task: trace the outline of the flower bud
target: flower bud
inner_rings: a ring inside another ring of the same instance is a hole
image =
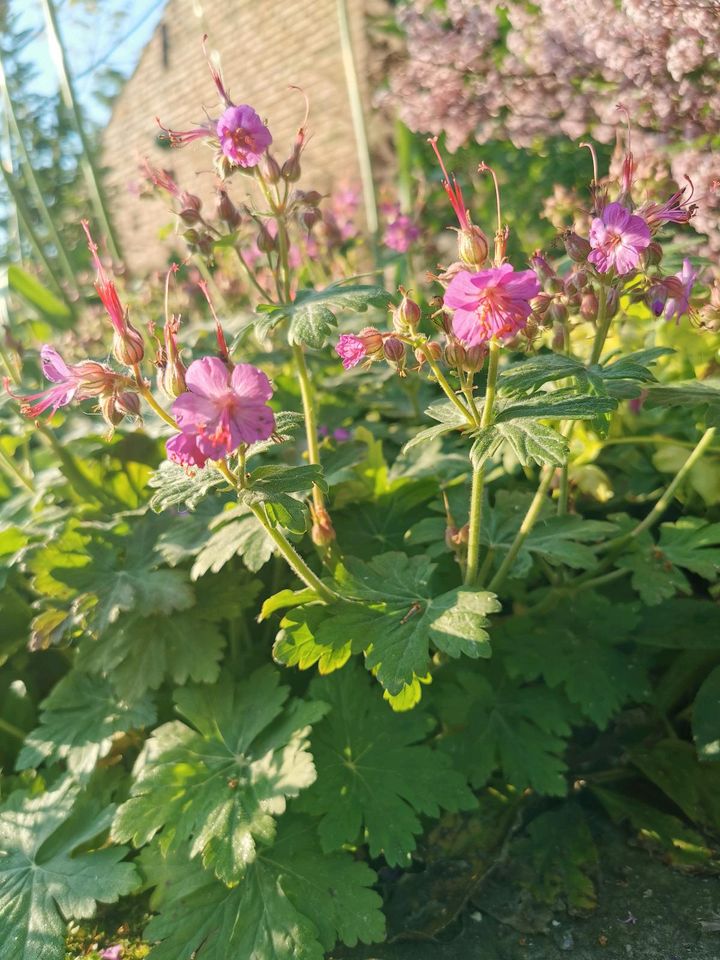
[[[122,422],[125,415],[123,411],[118,408],[115,395],[111,395],[103,398],[100,403],[100,408],[103,418],[112,432],[115,426]]]
[[[553,326],[552,346],[555,351],[562,351],[565,347],[565,328],[564,324],[558,323]]]
[[[598,302],[597,297],[594,291],[591,289],[583,293],[580,305],[580,314],[582,318],[588,321],[593,321],[597,318],[598,308]]]
[[[259,230],[256,242],[259,249],[264,253],[268,253],[276,250],[277,245],[276,240],[270,233],[263,223],[261,224]]]
[[[174,361],[169,361],[165,366],[162,372],[161,386],[166,395],[173,400],[187,391],[185,376],[186,368],[178,356]]]
[[[468,229],[458,230],[458,255],[463,264],[478,269],[486,262],[489,254],[489,242],[487,237],[478,226],[470,224]]]
[[[312,207],[302,212],[302,222],[309,234],[315,224],[322,220],[322,214],[316,207]]]
[[[538,317],[543,317],[554,299],[549,294],[542,292],[530,300],[530,304],[534,315]]]
[[[270,184],[277,184],[281,178],[282,175],[280,166],[275,157],[266,151],[262,159],[262,167],[265,178]]]
[[[585,238],[581,237],[574,231],[568,229],[563,236],[567,254],[572,260],[579,263],[586,261],[592,249],[589,241]]]
[[[236,227],[240,224],[241,220],[240,214],[226,191],[222,189],[217,192],[217,211],[219,218],[232,228]]]
[[[113,354],[116,360],[123,365],[131,367],[141,362],[144,356],[144,342],[140,332],[127,321],[123,333],[116,331],[113,338]]]
[[[403,294],[401,302],[393,311],[393,326],[396,331],[400,333],[416,333],[421,319],[421,308],[415,301],[411,299],[402,287],[399,291]]]
[[[647,248],[643,251],[642,255],[643,265],[647,268],[659,265],[662,259],[663,253],[661,245],[656,241],[651,241]]]
[[[539,250],[536,250],[529,259],[529,263],[536,275],[539,281],[543,282],[552,278],[556,278],[556,273]]]
[[[383,344],[384,346],[384,339],[380,331],[373,327],[366,327],[359,332],[358,337],[363,343],[366,356],[373,359],[378,359],[384,355]]]
[[[608,289],[607,298],[606,315],[611,318],[614,317],[618,310],[619,304],[619,292],[614,288]]]
[[[523,336],[529,341],[532,341],[538,335],[539,327],[537,322],[531,315],[522,331]]]
[[[79,388],[87,397],[98,397],[112,393],[117,382],[118,376],[111,368],[99,362],[88,360],[77,365],[79,376]]]
[[[421,347],[415,348],[414,355],[420,367],[427,361],[427,353],[435,361],[441,360],[443,353],[442,345],[436,341],[428,341]]]
[[[141,412],[141,404],[139,395],[133,391],[123,391],[116,396],[116,410],[126,416],[135,417],[139,417]]]
[[[323,507],[311,507],[312,522],[311,537],[313,543],[317,546],[322,548],[330,545],[336,538],[336,534],[328,511]]]
[[[666,287],[662,282],[651,284],[646,293],[644,298],[645,302],[655,317],[659,317],[663,312],[668,296],[668,291]]]
[[[560,277],[556,276],[553,276],[546,279],[544,283],[544,287],[546,291],[552,294],[559,294],[563,293],[565,289],[564,284]]]
[[[296,182],[300,179],[301,173],[300,154],[299,150],[294,149],[292,154],[283,164],[281,170],[281,175],[284,180],[288,182]]]
[[[189,245],[195,246],[199,243],[200,239],[200,235],[198,231],[192,228],[187,230],[183,232],[183,237]]]
[[[400,340],[392,336],[385,338],[383,345],[383,350],[385,358],[392,363],[399,364],[404,361],[406,351],[405,344]]]
[[[565,304],[558,300],[554,300],[550,305],[547,312],[547,319],[554,324],[563,324],[567,321],[568,315],[568,311]]]
[[[465,359],[462,365],[464,370],[469,373],[477,373],[482,369],[487,351],[487,348],[483,345],[475,345],[465,348]]]
[[[466,360],[466,351],[464,346],[459,341],[453,340],[448,342],[445,348],[445,360],[448,365],[458,369],[462,368]]]
[[[209,257],[213,254],[214,248],[214,238],[208,233],[204,233],[200,235],[198,243],[198,249],[204,256]]]
[[[179,196],[180,203],[183,210],[194,210],[195,212],[199,212],[202,206],[202,200],[197,196],[188,192],[184,191]]]
[[[191,225],[200,222],[202,218],[201,214],[195,209],[191,207],[181,209],[179,215],[185,224]]]

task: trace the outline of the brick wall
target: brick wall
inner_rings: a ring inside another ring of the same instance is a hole
[[[310,128],[312,136],[303,158],[303,185],[326,191],[336,182],[359,179],[354,137],[339,39],[336,0],[168,0],[166,10],[136,69],[119,96],[103,138],[103,161],[114,217],[129,268],[139,272],[164,264],[168,246],[158,242],[159,232],[173,219],[160,201],[137,199],[139,161],[146,156],[153,164],[170,169],[179,185],[210,198],[215,180],[210,151],[201,142],[170,151],[157,146],[156,115],[170,128],[187,129],[204,119],[203,106],[217,116],[217,96],[199,45],[203,33],[209,34],[209,48],[219,51],[226,87],[234,101],[250,103],[269,124],[274,139],[273,150],[281,162],[288,153],[305,108],[301,94],[288,89],[289,83],[302,87],[311,100]],[[348,0],[356,64],[366,104],[370,102],[371,43],[368,38],[367,15],[383,6],[383,0]],[[231,193],[236,198],[243,196],[243,177],[235,176]],[[370,138],[382,139],[383,133],[370,116]]]

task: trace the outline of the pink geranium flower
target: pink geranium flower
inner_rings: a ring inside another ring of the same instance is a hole
[[[365,344],[360,338],[354,335],[341,335],[336,346],[336,352],[342,361],[344,369],[349,369],[358,365],[366,356]]]
[[[684,259],[682,269],[674,276],[679,280],[682,285],[682,293],[676,296],[669,298],[666,302],[664,315],[666,320],[675,319],[677,324],[682,317],[690,312],[690,304],[689,302],[697,272],[693,267],[690,259]]]
[[[466,346],[480,346],[492,339],[509,339],[524,328],[532,310],[529,301],[540,292],[540,285],[534,272],[530,270],[516,272],[509,263],[475,273],[463,270],[455,274],[447,287],[444,299],[445,306],[453,310],[452,329],[455,336]]]
[[[247,104],[228,106],[218,121],[216,130],[223,154],[233,163],[244,168],[251,168],[258,164],[262,155],[272,142],[272,136],[255,110]]]
[[[172,459],[183,464],[202,466],[207,459],[222,459],[243,444],[268,439],[275,429],[274,415],[267,402],[272,395],[272,388],[266,374],[250,364],[240,364],[230,371],[225,363],[217,357],[204,357],[190,364],[185,375],[188,390],[174,401],[172,409],[182,433],[170,439],[167,444],[168,455]]]
[[[404,214],[397,213],[395,217],[387,224],[383,236],[383,242],[385,246],[399,253],[406,253],[412,245],[420,236],[420,230],[410,217]]]
[[[589,234],[589,238],[592,249],[587,258],[602,274],[614,269],[618,275],[624,275],[637,268],[642,251],[649,246],[651,238],[650,229],[647,223],[642,217],[632,214],[620,204],[615,202],[607,205],[603,210],[601,216],[593,219]]]
[[[49,409],[51,417],[60,408],[73,402],[112,393],[119,379],[117,374],[104,364],[89,360],[74,364],[67,364],[53,347],[46,344],[41,349],[41,365],[45,378],[55,385],[37,393],[18,398],[24,415],[35,418]]]

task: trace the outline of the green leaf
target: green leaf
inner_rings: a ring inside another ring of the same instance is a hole
[[[273,648],[273,657],[276,662],[289,667],[296,666],[301,670],[309,669],[317,664],[320,674],[328,674],[343,667],[353,653],[358,653],[363,649],[360,642],[347,640],[342,632],[334,633],[329,639],[327,629],[323,634],[323,642],[319,642],[317,634],[326,617],[326,606],[298,606],[283,617]]]
[[[101,811],[94,802],[81,799],[78,786],[66,779],[53,789],[31,798],[15,792],[0,810],[0,960],[62,960],[64,954],[65,924],[63,919],[93,917],[97,902],[114,903],[120,896],[130,893],[137,884],[137,875],[133,865],[120,862],[127,851],[121,847],[88,848],[89,843],[105,832],[112,814],[112,807]]]
[[[633,636],[634,642],[653,647],[682,650],[720,650],[720,606],[710,601],[690,598],[686,599],[675,598],[667,601],[656,607],[642,611],[642,618]]]
[[[263,310],[264,316],[257,324],[260,335],[264,335],[281,320],[289,320],[289,339],[291,343],[302,344],[318,349],[323,347],[328,336],[337,325],[337,313],[341,311],[364,312],[371,306],[383,309],[392,301],[389,295],[382,287],[367,284],[349,285],[334,284],[322,290],[307,289],[298,291],[292,304],[267,307]]]
[[[148,689],[157,689],[166,677],[171,677],[179,685],[191,680],[201,683],[214,683],[217,679],[225,639],[217,625],[218,620],[236,620],[244,611],[253,607],[260,587],[259,581],[246,578],[237,571],[230,571],[228,576],[216,575],[202,585],[198,604],[190,610],[171,617],[154,616],[141,618],[131,614],[123,617],[98,639],[86,636],[80,644],[80,660],[85,670],[109,676],[118,694],[129,699],[137,699]]]
[[[529,398],[506,405],[495,415],[495,424],[529,417],[543,419],[548,418],[561,419],[591,419],[598,415],[611,412],[617,408],[617,399],[605,396],[582,395],[572,391],[561,390],[550,393],[539,393]]]
[[[166,901],[159,915],[152,919],[144,934],[150,941],[162,941],[153,948],[153,960],[188,960],[196,953],[205,960],[227,960],[231,957],[276,960],[322,960],[338,939],[349,946],[383,940],[384,926],[380,896],[371,888],[377,879],[371,868],[343,852],[324,855],[319,851],[313,821],[289,814],[281,819],[274,845],[260,848],[242,883],[228,889],[196,865],[181,865],[171,873]]]
[[[619,646],[633,638],[633,632],[639,620],[634,607],[628,604],[614,603],[596,594],[584,593],[553,611],[553,617],[539,622],[529,616],[516,616],[501,623],[498,627],[495,637],[497,651],[503,655],[506,668],[511,676],[531,680],[542,677],[551,688],[561,686],[572,703],[577,704],[581,711],[603,730],[611,718],[628,700],[643,701],[649,694],[645,664],[637,653],[631,656]]]
[[[327,851],[364,841],[368,843],[371,858],[382,854],[390,865],[407,863],[416,843],[415,837],[423,831],[420,815],[437,817],[442,809],[453,811],[475,807],[476,801],[463,776],[453,769],[447,757],[423,743],[427,735],[427,719],[419,712],[389,715],[377,691],[358,668],[348,668],[330,677],[315,680],[311,687],[312,695],[331,704],[331,713],[313,729],[312,744],[319,779],[300,799],[301,808],[321,817],[319,831],[323,849]]]
[[[554,353],[547,353],[514,364],[501,372],[498,378],[498,388],[507,393],[523,393],[536,390],[549,382],[556,381],[583,374],[585,369],[580,361],[562,354]]]
[[[190,857],[201,855],[204,864],[226,883],[236,883],[256,857],[258,842],[271,843],[276,831],[275,817],[284,812],[287,798],[295,796],[314,781],[316,775],[306,739],[311,725],[327,711],[323,703],[288,700],[289,689],[279,686],[279,673],[267,666],[234,687],[227,676],[213,687],[188,687],[175,692],[176,707],[189,723],[174,721],[159,727],[150,738],[136,767],[130,799],[120,807],[111,831],[116,840],[131,840],[138,847],[148,842],[163,828],[162,844],[166,849],[191,841]]]
[[[253,573],[264,567],[273,554],[274,544],[265,530],[248,510],[245,505],[240,505],[222,513],[209,523],[213,533],[198,553],[191,571],[191,579],[196,580],[209,571],[217,574],[222,567],[236,556],[240,557],[245,567]]]
[[[249,504],[262,504],[271,523],[282,526],[295,533],[303,533],[307,528],[307,507],[302,501],[295,498],[291,494],[308,493],[315,484],[323,490],[327,490],[320,465],[314,464],[293,467],[281,465],[269,465],[256,469],[249,477],[247,487],[238,493],[238,498],[241,502]]]
[[[567,460],[569,452],[567,441],[557,431],[532,419],[518,419],[505,423],[495,423],[479,431],[470,453],[473,464],[478,468],[487,458],[496,458],[502,446],[506,444],[522,466],[532,463],[562,466]]]
[[[73,669],[59,681],[41,705],[40,726],[28,735],[16,763],[16,769],[21,770],[38,766],[43,762],[65,760],[70,773],[77,777],[89,775],[99,761],[111,751],[113,735],[154,724],[156,715],[154,705],[146,696],[133,703],[119,697],[109,682]]]
[[[664,861],[677,868],[695,872],[699,869],[718,871],[720,863],[713,859],[713,852],[708,846],[703,836],[678,817],[664,812],[633,797],[592,786],[591,791],[598,798],[614,822],[619,823],[627,820],[637,832],[637,837],[641,844],[653,852],[661,854]]]
[[[693,737],[700,760],[717,762],[720,758],[720,666],[714,669],[705,680],[698,691],[692,709],[692,719]]]
[[[495,594],[461,587],[435,597],[428,583],[436,565],[424,557],[410,557],[400,553],[387,553],[377,557],[367,564],[354,558],[348,558],[346,570],[338,573],[341,591],[360,602],[347,602],[314,609],[318,622],[302,624],[311,631],[315,644],[336,650],[347,650],[347,644],[365,651],[366,665],[377,677],[390,696],[396,696],[429,672],[432,646],[450,656],[489,657],[490,649],[487,631],[488,615],[501,610]]]
[[[454,678],[442,679],[436,692],[439,714],[448,731],[441,741],[441,748],[448,752],[476,789],[485,785],[497,770],[501,770],[504,780],[519,790],[530,788],[544,795],[564,796],[567,792],[566,766],[563,757],[571,730],[570,720],[576,713],[558,691],[512,683],[500,671],[491,669],[487,675],[458,669]]]
[[[149,502],[151,509],[159,513],[173,506],[181,506],[193,511],[200,502],[213,488],[227,484],[225,478],[215,469],[208,466],[190,472],[180,465],[170,461],[164,461],[148,480],[148,485],[156,490]]]
[[[572,915],[595,909],[597,902],[595,882],[599,866],[598,852],[586,820],[577,803],[569,802],[541,814],[528,825],[527,835],[514,845],[514,856],[522,865],[526,885],[535,900],[556,909],[563,905]]]
[[[702,381],[689,381],[670,384],[650,384],[647,388],[647,406],[703,408],[705,419],[711,419],[714,424],[720,412],[720,380],[707,379]]]
[[[598,373],[601,378],[606,381],[631,380],[646,383],[654,383],[656,379],[653,373],[648,369],[648,365],[652,364],[662,356],[668,356],[676,352],[674,349],[666,347],[655,347],[633,352],[611,362],[607,362],[599,367]],[[591,368],[594,372],[597,368]]]
[[[59,299],[32,275],[15,264],[10,264],[7,268],[7,282],[10,290],[52,321],[59,321],[63,328],[71,318],[71,312],[68,306]]]
[[[668,739],[656,743],[650,748],[638,748],[630,752],[631,761],[692,820],[700,825],[717,830],[720,826],[720,765],[699,762],[693,745],[680,740]]]
[[[194,601],[193,591],[181,572],[159,568],[161,558],[155,552],[157,533],[151,517],[146,517],[133,525],[128,534],[113,531],[85,533],[76,525],[71,524],[59,539],[39,551],[33,556],[30,566],[35,575],[33,583],[39,593],[82,605],[87,611],[88,622],[94,631],[102,633],[124,612],[132,610],[136,615],[166,614],[191,607]]]
[[[688,570],[709,581],[714,582],[720,572],[720,523],[710,523],[695,517],[684,517],[676,522],[661,524],[659,549],[671,563]]]
[[[692,594],[692,588],[683,573],[669,561],[655,545],[651,537],[647,536],[635,544],[633,552],[619,558],[615,565],[620,569],[628,569],[631,573],[631,584],[646,605],[651,606],[659,604],[679,593]]]

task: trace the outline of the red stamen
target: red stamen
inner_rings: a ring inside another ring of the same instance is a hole
[[[439,162],[444,178],[442,184],[448,197],[452,207],[458,219],[461,229],[466,230],[470,229],[470,224],[461,189],[454,176],[451,178],[447,171],[437,146],[438,138],[433,137],[428,139]]]

